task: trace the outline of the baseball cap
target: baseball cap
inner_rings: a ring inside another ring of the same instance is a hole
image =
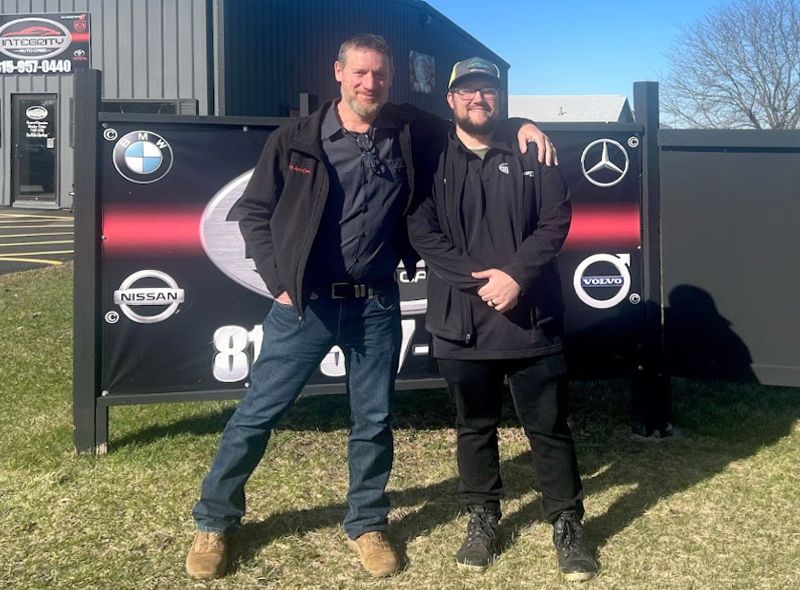
[[[448,88],[451,89],[459,82],[467,77],[477,75],[482,75],[493,79],[500,83],[500,71],[497,65],[484,59],[477,57],[467,59],[457,62],[453,67],[450,78]]]

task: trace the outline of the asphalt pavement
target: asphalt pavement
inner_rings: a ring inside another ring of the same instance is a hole
[[[60,265],[73,259],[74,251],[73,216],[69,211],[55,210],[26,210],[14,208],[0,207],[0,274],[15,272],[48,266]]]

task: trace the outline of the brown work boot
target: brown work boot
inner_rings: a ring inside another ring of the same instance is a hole
[[[349,544],[355,549],[365,570],[375,577],[385,577],[397,572],[399,565],[399,561],[386,536],[382,531],[371,531],[363,534],[354,540],[348,540]]]
[[[186,559],[186,571],[189,576],[196,579],[208,580],[222,577],[226,574],[228,552],[225,539],[222,533],[201,531],[195,531],[193,542]]]

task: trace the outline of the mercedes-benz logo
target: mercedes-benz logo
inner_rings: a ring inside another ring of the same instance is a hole
[[[624,147],[618,142],[608,138],[592,141],[584,150],[581,157],[581,166],[583,174],[590,183],[600,187],[609,187],[618,184],[627,174],[629,167],[629,157]],[[599,160],[590,167],[587,167],[587,156],[592,155],[592,162],[598,150],[593,148],[598,145],[602,146],[599,156]]]

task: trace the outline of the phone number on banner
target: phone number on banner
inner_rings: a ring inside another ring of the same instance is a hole
[[[68,73],[72,71],[72,61],[65,59],[59,60],[22,60],[16,61],[6,60],[0,61],[0,73],[17,73],[21,74],[28,73]]]

